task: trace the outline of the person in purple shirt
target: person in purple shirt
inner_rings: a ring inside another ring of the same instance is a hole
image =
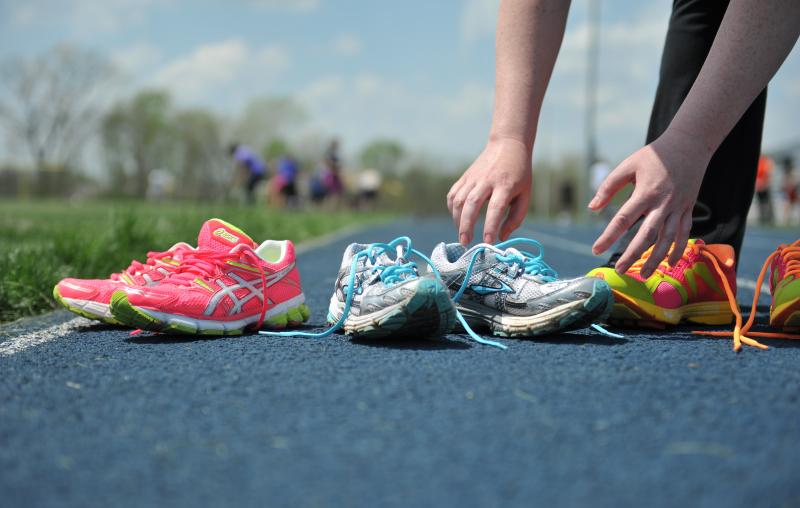
[[[257,153],[245,145],[238,143],[234,143],[229,146],[229,153],[236,162],[237,166],[243,175],[245,197],[247,204],[252,204],[255,200],[254,191],[257,184],[266,177],[267,169],[266,163],[259,157]]]
[[[296,182],[299,170],[297,162],[289,155],[285,155],[276,162],[276,174],[272,181],[272,200],[278,207],[293,206],[297,205],[297,191]]]

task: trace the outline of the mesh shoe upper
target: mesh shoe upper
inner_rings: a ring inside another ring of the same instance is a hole
[[[373,257],[367,256],[359,257],[356,262],[354,290],[350,313],[356,316],[366,313],[372,313],[401,302],[412,296],[420,279],[415,265],[399,272],[387,282],[381,277],[381,273],[389,267],[406,265],[401,253],[395,261],[383,250]],[[353,259],[356,255],[370,247],[365,244],[353,243],[346,248],[336,280],[332,303],[344,306],[347,297],[346,293]],[[331,311],[338,311],[332,304]]]
[[[770,278],[770,291],[772,295],[772,308],[775,309],[786,305],[800,298],[800,239],[789,245],[783,245],[778,248],[770,266],[771,273]]]
[[[725,303],[728,299],[719,274],[708,256],[714,256],[734,296],[736,291],[736,281],[733,249],[727,245],[717,244],[707,245],[701,240],[691,239],[680,259],[673,267],[662,261],[654,273],[646,280],[639,271],[649,256],[651,250],[646,251],[638,261],[624,274],[618,274],[613,268],[603,267],[590,271],[588,275],[605,279],[614,290],[630,297],[668,309],[675,309],[689,303],[720,301]]]
[[[169,314],[186,316],[196,319],[230,321],[261,314],[266,297],[266,309],[302,294],[300,279],[295,262],[294,245],[289,241],[267,241],[256,247],[252,240],[240,230],[218,219],[211,219],[204,224],[198,238],[198,250],[185,256],[182,265],[158,286],[128,291],[128,298],[131,305]]]
[[[516,249],[511,248],[501,251],[488,244],[479,244],[468,249],[457,243],[450,244],[440,243],[433,251],[431,259],[451,293],[455,294],[462,286],[471,258],[475,259],[468,282],[461,298],[495,309],[507,314],[522,316],[534,315],[577,298],[584,298],[590,295],[584,293],[583,282],[586,278],[557,280],[554,271],[539,259],[534,260],[540,265],[537,269],[527,270],[521,265],[532,259]]]
[[[164,252],[149,252],[145,264],[134,260],[128,268],[118,273],[113,274],[107,279],[86,279],[66,278],[57,283],[57,291],[61,297],[78,300],[89,300],[101,303],[108,304],[114,291],[126,287],[136,287],[153,286],[158,284],[175,271],[184,255],[195,249],[186,243],[180,242]]]

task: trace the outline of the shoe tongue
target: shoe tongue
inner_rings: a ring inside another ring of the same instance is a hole
[[[255,244],[253,240],[238,228],[226,222],[219,219],[210,219],[204,223],[198,237],[198,248],[211,250],[219,252],[227,252],[237,245],[244,244],[255,249]]]
[[[343,261],[343,266],[349,267],[352,261],[352,257],[370,246],[367,244],[352,243],[347,247]],[[390,257],[388,252],[383,252],[376,256],[375,257],[375,264],[383,264],[388,265],[394,263],[394,260]],[[362,257],[359,261],[359,266],[366,266],[367,262],[366,258]],[[392,257],[397,253],[391,252]]]

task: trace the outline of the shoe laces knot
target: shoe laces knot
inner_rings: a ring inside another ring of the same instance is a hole
[[[501,254],[496,254],[495,258],[499,261],[509,266],[515,278],[523,274],[536,276],[543,282],[554,282],[557,278],[557,273],[543,260],[543,251],[540,245],[536,242],[539,249],[538,254],[532,254],[528,252],[521,251],[515,248],[508,248]],[[530,241],[535,243],[535,240]]]

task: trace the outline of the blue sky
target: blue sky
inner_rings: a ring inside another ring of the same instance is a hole
[[[241,0],[214,2],[207,0],[36,0],[18,1],[0,0],[0,57],[34,54],[64,41],[105,52],[126,74],[124,94],[145,86],[169,88],[182,106],[204,106],[234,118],[248,100],[260,95],[291,95],[306,108],[312,121],[302,129],[319,135],[338,134],[351,154],[373,137],[395,137],[413,149],[439,158],[445,166],[469,161],[483,147],[491,118],[494,56],[493,39],[497,0],[371,2],[351,0]],[[643,143],[658,70],[658,64],[671,2],[667,0],[650,1],[616,0],[603,2],[601,48],[599,139],[602,153],[616,163]],[[583,145],[582,122],[587,0],[573,1],[567,33],[542,114],[534,158],[557,158],[568,153],[579,153]],[[800,57],[796,48],[771,85],[764,144],[768,150],[800,136]]]

